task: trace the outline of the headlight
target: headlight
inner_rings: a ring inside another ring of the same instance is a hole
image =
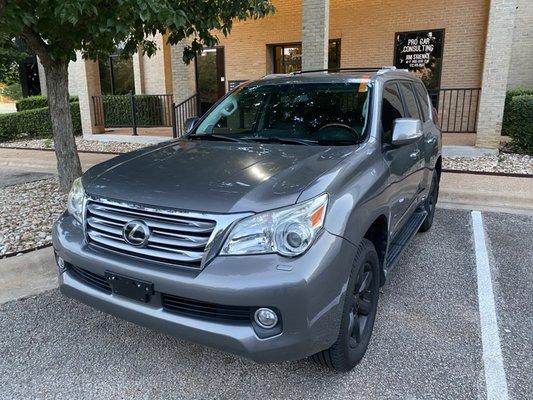
[[[284,256],[292,257],[302,254],[310,247],[323,224],[326,212],[328,197],[326,193],[315,198],[293,206],[281,209],[265,212],[248,217],[240,221],[234,226],[221,250],[221,255],[233,255],[278,253]]]
[[[80,178],[76,178],[69,193],[67,203],[68,212],[76,218],[80,222],[82,222],[83,210],[85,195],[84,189]]]

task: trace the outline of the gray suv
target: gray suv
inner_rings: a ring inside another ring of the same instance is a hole
[[[441,167],[441,135],[427,91],[420,80],[408,72],[388,68],[275,75],[241,85],[221,99],[202,118],[188,122],[188,133],[182,138],[119,156],[92,168],[73,184],[66,211],[55,224],[53,235],[61,293],[117,316],[180,337],[265,362],[298,359],[308,357],[335,370],[348,371],[362,359],[368,346],[376,315],[379,290],[404,249],[416,233],[431,228],[437,200]]]

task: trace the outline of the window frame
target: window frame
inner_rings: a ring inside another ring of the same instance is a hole
[[[296,47],[300,47],[300,53],[302,50],[302,42],[289,42],[285,43],[277,43],[267,45],[271,47],[272,67],[272,72],[275,74],[285,74],[289,72],[283,71],[276,71],[277,64],[276,61],[276,49],[280,47],[282,48],[282,55],[284,48]],[[337,67],[330,67],[328,62],[328,69],[335,69],[340,68],[341,64],[342,48],[342,42],[340,37],[335,39],[328,39],[328,61],[329,59],[329,45],[332,43],[338,43],[337,49],[337,53],[339,64]],[[301,71],[301,64],[300,69]]]
[[[399,86],[401,79],[393,79],[383,82],[381,92],[381,99],[379,111],[379,123],[381,128],[380,131],[380,137],[381,147],[392,146],[392,143],[383,141],[385,132],[383,124],[383,103],[385,90],[387,86],[392,84],[396,86],[397,93],[398,93],[402,108],[403,114],[400,118],[406,118],[407,110],[406,112],[406,107],[402,92]],[[391,129],[391,138],[392,136],[392,131],[394,124],[394,120]]]
[[[398,81],[398,84],[404,108],[404,112],[407,116],[411,114],[409,111],[406,98],[400,85],[400,83],[405,83],[409,85],[415,101],[415,105],[418,113],[418,118],[420,121],[424,121],[421,117],[421,109],[418,103],[417,95],[416,95],[412,80],[403,79]],[[405,118],[412,118],[414,117],[408,116],[404,117]]]
[[[424,104],[422,104],[421,99],[425,97],[426,98],[425,111],[421,111],[422,117],[423,117],[422,121],[425,122],[431,120],[431,101],[428,90],[422,82],[412,82],[412,85],[416,94],[417,101],[419,105],[419,110],[424,110]],[[419,86],[420,86],[424,89],[424,93],[420,93]]]

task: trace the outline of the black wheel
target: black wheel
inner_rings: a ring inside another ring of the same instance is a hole
[[[438,175],[436,171],[433,172],[431,187],[429,194],[425,201],[423,206],[425,210],[428,213],[424,221],[420,227],[418,232],[425,232],[429,230],[432,226],[439,192],[439,182]]]
[[[330,348],[311,356],[314,361],[337,371],[348,371],[354,368],[362,359],[369,344],[374,324],[377,308],[379,293],[379,260],[374,246],[369,240],[363,239],[350,275],[343,311],[339,334],[336,342]]]

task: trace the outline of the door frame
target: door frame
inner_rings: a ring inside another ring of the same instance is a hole
[[[223,97],[226,92],[226,87],[225,64],[225,55],[224,46],[215,46],[213,47],[205,48],[201,51],[208,50],[216,50],[216,64],[217,86],[217,94],[219,98]],[[195,55],[194,59],[195,79],[195,91],[198,95],[199,93],[198,64],[197,65],[198,55]]]

